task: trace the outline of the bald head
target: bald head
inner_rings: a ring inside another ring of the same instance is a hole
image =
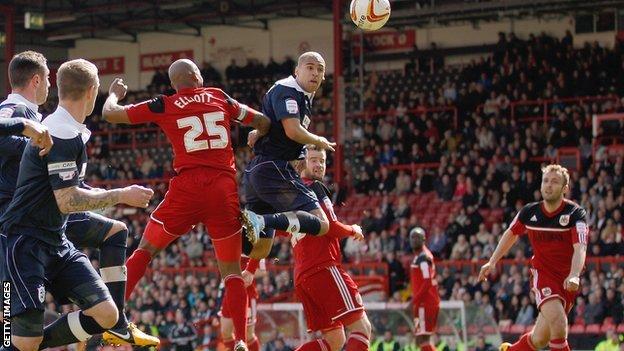
[[[323,65],[321,66],[325,66],[325,61],[321,55],[317,52],[310,51],[304,53],[298,58],[298,62],[297,66],[301,67],[306,64],[309,63],[317,63]]]
[[[168,72],[172,87],[176,90],[187,88],[195,88],[203,86],[203,79],[198,68],[194,62],[188,59],[178,59],[170,65]]]
[[[318,90],[325,77],[325,61],[319,53],[315,52],[306,52],[299,57],[297,66],[295,69],[295,76],[298,84],[306,91],[313,94]]]

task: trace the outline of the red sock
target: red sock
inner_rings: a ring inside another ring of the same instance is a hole
[[[331,348],[328,342],[324,339],[318,339],[306,343],[298,347],[295,351],[331,351]]]
[[[227,351],[233,351],[235,344],[235,340],[231,339],[233,340],[223,340],[223,342]]]
[[[427,343],[429,344],[420,345],[420,350],[423,351],[437,351],[435,347],[435,346],[431,345],[433,344]]]
[[[346,344],[346,351],[368,351],[370,345],[369,338],[365,334],[358,332],[354,332],[349,335]]]
[[[235,340],[247,341],[247,330],[246,326],[247,318],[247,294],[243,279],[240,275],[228,275],[224,280],[225,288],[226,292],[223,303],[227,305],[233,322],[234,328]]]
[[[531,333],[525,333],[521,338],[508,349],[508,351],[534,351],[536,350],[534,346],[532,344],[530,340]]]
[[[248,345],[248,350],[251,351],[259,351],[260,349],[260,345],[259,340],[256,335],[255,337],[254,335],[254,339],[246,345]]]
[[[127,271],[127,278],[125,294],[125,299],[129,300],[130,296],[139,280],[143,277],[151,259],[151,254],[147,250],[141,249],[137,249],[128,259],[126,263]]]
[[[551,339],[549,343],[550,351],[555,350],[570,351],[570,349],[566,338],[561,338],[557,339]]]

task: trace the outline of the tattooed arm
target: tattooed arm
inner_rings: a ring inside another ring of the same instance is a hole
[[[123,188],[110,190],[94,190],[80,188],[75,186],[54,190],[56,201],[60,211],[65,214],[111,207],[118,204],[123,203],[135,207],[147,207],[153,194],[153,190],[136,185]]]

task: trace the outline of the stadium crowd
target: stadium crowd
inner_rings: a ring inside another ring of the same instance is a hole
[[[354,197],[380,198],[379,206],[364,208],[357,217],[368,239],[362,244],[349,239],[343,244],[344,262],[378,261],[387,263],[391,281],[389,299],[400,302],[407,298],[409,245],[408,230],[423,223],[411,199],[428,194],[435,202],[461,204],[442,222],[424,226],[428,231],[428,246],[439,260],[451,259],[471,262],[489,258],[506,226],[524,203],[539,200],[540,164],[555,158],[560,147],[573,146],[580,149],[582,172],[572,173],[570,197],[588,210],[591,229],[588,257],[624,256],[624,157],[609,158],[600,151],[594,159],[591,114],[624,110],[618,96],[624,95],[624,65],[619,47],[610,50],[595,43],[574,50],[572,35],[559,39],[544,34],[521,40],[514,35],[502,35],[492,55],[461,67],[441,67],[434,74],[417,72],[414,60],[408,62],[404,71],[366,72],[365,114],[347,118],[345,152],[347,179],[353,190],[348,197],[342,189],[335,198],[348,207]],[[191,343],[213,349],[217,335],[216,318],[219,304],[219,283],[213,261],[205,258],[212,246],[201,224],[151,262],[152,274],[138,285],[127,311],[140,327],[153,334],[172,339],[173,331],[194,325],[198,337],[181,340],[176,350],[192,349]],[[136,248],[149,213],[166,193],[166,180],[174,176],[170,162],[170,150],[153,146],[121,150],[114,145],[132,142],[130,133],[107,134],[112,128],[96,114],[87,122],[95,134],[89,145],[90,164],[87,179],[97,182],[139,179],[151,185],[156,192],[152,206],[145,211],[116,208],[110,217],[124,220],[130,229],[128,255]],[[478,283],[475,276],[451,265],[440,266],[438,278],[443,299],[458,299],[482,307],[494,320],[525,325],[533,324],[537,314],[533,295],[529,292],[527,259],[531,256],[529,245],[522,240],[510,257],[516,261],[505,266],[493,281]],[[607,318],[616,324],[624,322],[624,268],[621,263],[605,269],[593,266],[584,273],[581,292],[569,323],[598,324]],[[202,71],[207,82],[222,87],[242,102],[258,107],[262,95],[274,79],[292,71],[292,60],[279,64],[272,61],[266,66],[252,59],[244,68],[231,64],[222,79],[222,74],[207,64]],[[260,298],[265,300],[292,290],[291,272],[284,270],[276,275],[261,273],[257,279]],[[128,94],[126,104],[143,100],[168,90],[166,73],[158,71],[148,89]],[[512,102],[590,95],[613,96],[601,101],[579,101],[519,106],[511,119]],[[277,241],[272,254],[280,264],[291,264],[291,249],[287,241]],[[252,155],[244,146],[245,131],[240,129],[236,163],[240,171]],[[332,112],[328,85],[314,104],[323,116]],[[601,128],[602,135],[624,135],[623,120]],[[153,131],[136,133],[135,142],[153,143]],[[544,124],[542,119],[523,121],[522,117],[542,116],[545,105],[551,118]],[[317,131],[331,130],[328,120],[311,126]],[[482,213],[500,212],[497,222],[488,221]],[[185,274],[173,276],[166,268],[185,269]],[[203,267],[213,273],[205,275],[187,268]],[[427,167],[400,167],[411,164],[435,164]],[[90,251],[95,266],[97,255]]]

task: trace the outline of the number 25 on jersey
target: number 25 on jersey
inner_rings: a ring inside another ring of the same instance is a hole
[[[177,124],[180,129],[191,128],[184,134],[184,144],[187,152],[192,152],[210,149],[223,149],[227,147],[229,142],[228,135],[229,131],[223,126],[216,123],[224,120],[224,112],[212,112],[203,114],[203,120],[196,116],[191,116],[183,118],[177,120]],[[205,131],[210,140],[197,140]]]

